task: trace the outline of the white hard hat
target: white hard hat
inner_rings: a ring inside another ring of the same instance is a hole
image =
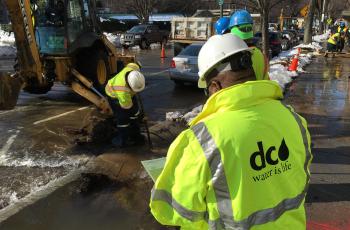
[[[206,88],[207,86],[205,79],[207,74],[219,64],[223,60],[237,53],[244,51],[250,51],[250,49],[244,41],[237,36],[230,33],[222,35],[215,35],[209,38],[209,40],[204,44],[199,53],[198,58],[198,66],[199,70],[198,75],[199,75],[198,86],[200,88]]]
[[[143,91],[145,87],[145,78],[143,74],[141,72],[137,71],[132,71],[128,74],[127,79],[128,83],[133,92],[137,92],[135,93]]]
[[[140,70],[142,66],[140,62],[137,61],[129,63],[125,66],[131,68],[135,70]]]

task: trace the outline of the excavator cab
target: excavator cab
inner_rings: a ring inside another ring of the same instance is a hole
[[[82,34],[96,30],[99,26],[96,26],[96,18],[91,15],[95,15],[94,8],[94,1],[84,0],[32,0],[31,6],[33,14],[34,26],[36,40],[41,54],[50,55],[66,55],[73,52],[77,45],[76,43]]]

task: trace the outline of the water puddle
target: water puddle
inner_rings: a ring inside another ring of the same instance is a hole
[[[122,183],[110,180],[106,176],[94,174],[82,174],[79,178],[58,189],[46,197],[41,199],[20,211],[15,215],[0,223],[0,230],[16,230],[20,229],[33,230],[42,230],[81,229],[88,230],[131,229],[165,229],[157,224],[151,215],[148,210],[148,203],[152,182],[147,179],[138,179],[134,181]]]

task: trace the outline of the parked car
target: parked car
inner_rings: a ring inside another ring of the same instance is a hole
[[[292,35],[292,42],[293,46],[295,46],[299,44],[300,42],[300,40],[298,36],[299,35],[297,30],[291,29],[287,30],[285,30],[291,33]]]
[[[158,26],[156,25],[139,25],[132,27],[130,30],[125,33],[121,35],[120,40],[121,45],[125,48],[136,45],[139,45],[141,49],[145,49],[149,47],[151,45],[150,44],[159,42],[164,44],[166,43],[168,39],[169,33],[168,31],[160,30]]]
[[[277,23],[268,23],[268,30],[274,32],[272,31],[277,31],[278,25]]]
[[[282,36],[280,32],[268,32],[269,36],[269,42],[270,54],[270,58],[271,58],[278,55],[282,50]],[[260,48],[262,47],[262,34],[263,33],[259,32],[254,35],[255,45]]]
[[[184,83],[185,82],[191,82],[196,83],[198,80],[198,54],[204,43],[193,43],[182,50],[177,56],[172,59],[171,64],[169,71],[170,79],[174,81],[176,84],[180,85]]]
[[[281,47],[282,45],[282,50],[289,50],[292,46],[293,45],[292,42],[292,37],[291,33],[290,33],[287,31],[283,31],[282,34],[282,40]]]
[[[286,50],[290,49],[295,46],[299,44],[299,39],[297,35],[297,32],[292,30],[284,30],[282,33],[282,50]]]
[[[298,36],[300,41],[303,41],[304,37],[304,29],[300,29],[298,32]]]

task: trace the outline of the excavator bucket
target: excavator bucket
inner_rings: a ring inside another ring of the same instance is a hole
[[[14,108],[17,103],[18,97],[23,84],[23,82],[20,78],[15,75],[11,75],[6,73],[0,73],[0,110],[9,110]]]

